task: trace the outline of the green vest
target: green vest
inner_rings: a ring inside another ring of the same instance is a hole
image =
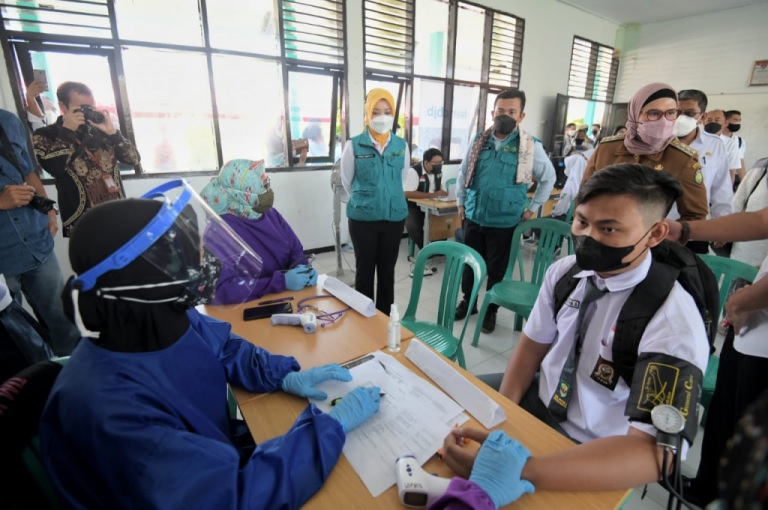
[[[519,141],[519,136],[516,131],[497,151],[492,135],[486,142],[479,154],[471,185],[466,191],[464,208],[466,218],[482,226],[502,228],[514,227],[518,224],[527,203],[528,184],[524,183],[516,184]],[[477,134],[475,141],[481,136]]]
[[[379,154],[365,130],[362,134],[351,139],[355,160],[355,173],[352,183],[352,188],[346,210],[348,218],[360,221],[403,221],[408,214],[407,201],[404,194],[402,178],[405,162],[406,144],[404,140],[392,134],[383,154]]]

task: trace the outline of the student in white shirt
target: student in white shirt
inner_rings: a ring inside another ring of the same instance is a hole
[[[746,150],[746,145],[743,138],[735,134],[741,127],[741,112],[737,110],[729,110],[725,112],[725,122],[722,134],[733,139],[737,148],[741,162],[740,180],[743,180],[746,172],[745,158]]]
[[[558,423],[569,436],[582,443],[566,451],[525,459],[521,478],[532,483],[537,490],[624,490],[658,480],[664,451],[656,442],[657,431],[650,421],[650,411],[658,402],[655,396],[687,412],[686,437],[690,441],[696,430],[696,388],[708,363],[709,347],[705,326],[693,299],[676,280],[666,300],[650,320],[641,337],[631,383],[624,380],[622,367],[614,366],[613,335],[619,313],[633,289],[645,279],[654,261],[649,249],[663,242],[669,230],[664,219],[673,202],[683,193],[680,185],[670,174],[636,164],[617,164],[600,171],[584,182],[577,198],[573,227],[577,255],[561,259],[550,266],[532,312],[500,382],[499,392],[549,424]],[[464,447],[461,437],[483,441],[486,433],[462,426],[445,440],[446,462],[457,474],[467,474],[474,459],[474,449]],[[578,284],[555,317],[554,308],[555,284],[577,263],[581,271],[575,274]],[[577,350],[576,320],[587,284],[609,292],[586,307],[587,314],[582,324],[582,350]],[[579,352],[572,383],[564,388],[564,368],[571,353]],[[665,372],[668,365],[677,366],[680,371]],[[654,387],[652,394],[641,391]],[[541,371],[537,382],[534,373]],[[558,400],[569,399],[562,405]]]
[[[594,153],[594,149],[588,149],[586,151],[569,156],[564,159],[565,171],[567,178],[566,182],[561,192],[560,198],[552,211],[551,216],[557,218],[565,218],[572,203],[579,190],[585,169],[590,157]]]

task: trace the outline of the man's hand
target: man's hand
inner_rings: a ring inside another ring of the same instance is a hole
[[[28,205],[32,199],[35,192],[35,188],[26,184],[20,185],[7,185],[0,194],[0,210],[11,210]]]
[[[470,439],[481,445],[488,436],[488,432],[482,430],[466,427],[453,428],[444,441],[443,449],[444,455],[444,460],[447,466],[459,476],[464,478],[468,478],[474,465],[478,450],[477,445],[467,444],[467,439]]]
[[[51,210],[48,214],[49,221],[48,228],[50,232],[52,237],[54,237],[58,231],[58,225],[57,214],[55,210]]]
[[[89,120],[88,123],[92,126],[98,129],[107,135],[110,136],[116,133],[118,131],[113,124],[110,114],[107,110],[95,110],[100,112],[104,117],[104,122],[97,124]]]
[[[65,113],[63,115],[63,127],[68,129],[72,131],[77,131],[79,127],[86,123],[85,118],[83,112],[79,109],[70,109]]]
[[[463,222],[465,219],[465,210],[464,206],[459,205],[458,207],[457,205],[457,209],[460,220],[461,221]]]
[[[524,211],[521,218],[522,218],[522,221],[526,221],[530,219],[535,215],[534,211],[529,210],[525,210],[527,211]]]
[[[741,327],[745,324],[752,312],[744,310],[744,307],[747,303],[748,297],[744,292],[747,287],[742,287],[734,292],[728,299],[725,306],[726,317],[733,326],[736,334],[740,331]]]
[[[435,198],[448,196],[448,192],[444,190],[438,190],[434,192],[433,192],[430,194],[430,198]]]
[[[672,220],[664,220],[668,227],[668,230],[667,239],[678,243],[682,232],[682,225],[680,222]]]

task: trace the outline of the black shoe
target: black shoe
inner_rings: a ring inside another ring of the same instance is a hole
[[[466,318],[468,310],[468,304],[466,300],[461,300],[456,309],[455,316],[455,320],[462,320]],[[474,315],[478,313],[476,306],[472,308],[471,314]]]
[[[483,321],[481,331],[484,333],[488,334],[492,333],[495,329],[496,325],[496,312],[487,312],[485,317]]]

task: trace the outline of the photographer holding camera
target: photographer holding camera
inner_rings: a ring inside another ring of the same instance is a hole
[[[134,165],[139,163],[139,156],[133,145],[116,129],[107,111],[96,110],[92,92],[85,84],[74,82],[65,82],[58,87],[57,96],[61,113],[55,124],[36,130],[33,139],[35,153],[42,167],[54,177],[61,209],[64,236],[69,237],[78,220],[87,210],[100,203],[125,197],[119,169],[118,162]]]
[[[28,135],[25,126],[20,119],[11,112],[0,109],[0,272],[5,276],[7,285],[14,300],[21,304],[23,293],[39,321],[46,327],[50,335],[52,351],[59,356],[69,355],[80,338],[79,331],[65,315],[61,298],[64,282],[59,264],[53,251],[54,245],[53,237],[57,230],[56,212],[53,201],[47,198],[42,184],[36,173],[28,146]]]

